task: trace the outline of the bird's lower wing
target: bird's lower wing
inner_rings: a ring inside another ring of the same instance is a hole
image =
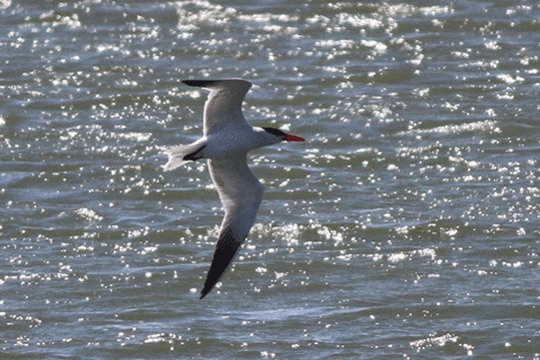
[[[203,289],[201,293],[201,299],[209,293],[229,267],[248,234],[255,221],[257,211],[262,199],[264,188],[248,168],[245,154],[238,159],[208,160],[210,173],[219,195],[225,211],[225,216],[221,225],[221,230],[211,266]]]

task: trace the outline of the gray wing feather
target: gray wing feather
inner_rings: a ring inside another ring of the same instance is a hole
[[[220,235],[209,272],[203,289],[201,293],[201,299],[208,294],[226,271],[232,262],[254,223],[258,209],[262,200],[264,188],[247,166],[245,154],[238,159],[208,160],[210,172],[213,182],[216,187],[225,211],[225,216],[222,222]]]
[[[230,126],[233,123],[246,122],[242,112],[242,102],[252,85],[250,82],[238,79],[232,79],[230,80],[184,80],[183,82],[190,86],[205,88],[211,91],[211,92],[205,104],[204,113],[204,127],[203,131],[205,135],[217,132],[224,127]]]
[[[245,154],[236,159],[208,160],[210,173],[214,184],[218,192],[225,211],[225,216],[222,223],[222,229],[234,225],[238,230],[239,234],[247,235],[255,220],[257,211],[263,198],[264,187],[253,174],[247,165]]]

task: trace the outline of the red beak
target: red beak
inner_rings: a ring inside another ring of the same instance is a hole
[[[303,138],[298,136],[292,135],[287,134],[283,139],[283,141],[301,142],[306,140]]]

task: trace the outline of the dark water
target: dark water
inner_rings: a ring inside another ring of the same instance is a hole
[[[262,2],[34,1],[0,1],[0,295],[0,359],[175,359],[179,358],[268,359],[530,359],[540,359],[539,157],[540,9],[536,2],[481,1],[384,3]],[[309,139],[308,143],[279,145],[251,152],[249,162],[266,187],[265,197],[249,239],[221,286],[200,302],[197,297],[211,260],[222,212],[204,162],[165,174],[160,168],[166,161],[158,147],[195,141],[202,133],[202,109],[206,94],[179,83],[185,78],[244,78],[255,83],[243,106],[247,117],[256,126],[274,126]]]

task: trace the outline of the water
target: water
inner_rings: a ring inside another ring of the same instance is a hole
[[[297,4],[270,0],[257,2],[43,1],[0,1],[0,203],[0,359],[175,359],[179,358],[248,359],[432,359],[437,358],[540,359],[539,176],[540,133],[538,123],[540,82],[539,5],[534,2],[443,1],[432,7],[423,2],[360,3],[313,1]],[[202,108],[206,94],[179,83],[182,78],[234,78],[248,79],[255,84],[244,103],[245,114],[255,126],[276,126],[310,140],[306,143],[277,145],[252,152],[248,161],[267,188],[257,221],[233,268],[203,301],[197,299],[212,257],[222,212],[204,162],[165,174],[160,168],[166,161],[158,147],[191,142],[202,134]]]

